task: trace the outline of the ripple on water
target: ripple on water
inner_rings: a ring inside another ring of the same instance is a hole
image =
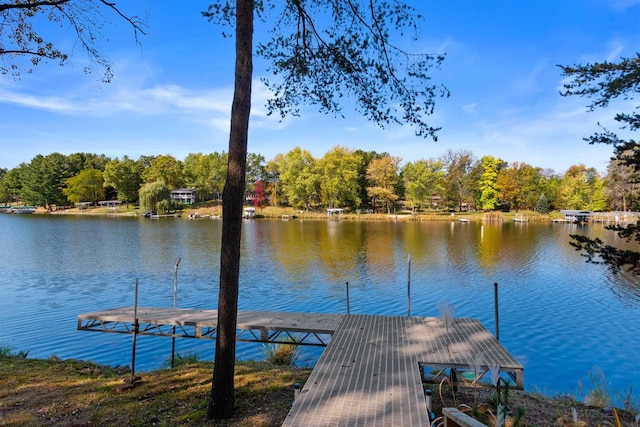
[[[431,223],[346,222],[329,224],[323,221],[256,221],[244,227],[239,301],[240,309],[346,313],[346,281],[350,289],[350,305],[352,313],[406,315],[407,309],[408,257],[411,253],[411,313],[423,316],[439,316],[437,305],[449,300],[457,316],[477,318],[494,331],[493,282],[499,283],[500,340],[524,364],[526,386],[557,392],[575,392],[578,380],[588,383],[593,365],[601,366],[612,389],[623,390],[631,383],[640,384],[635,355],[640,353],[640,286],[635,278],[623,274],[613,275],[601,266],[588,264],[568,243],[568,235],[573,232],[594,233],[602,231],[530,224],[526,226]],[[0,323],[0,346],[8,345],[37,357],[83,358],[109,364],[130,365],[131,337],[125,335],[77,332],[76,314],[132,304],[135,279],[140,279],[140,305],[171,307],[175,265],[180,256],[178,307],[215,308],[217,304],[220,221],[157,221],[61,218],[18,218],[0,215],[0,226],[9,241],[21,241],[21,250],[0,256]],[[137,368],[143,371],[161,366],[170,356],[171,340],[154,337],[139,337]],[[207,360],[213,359],[213,341],[176,340],[178,351],[195,351]],[[261,345],[238,343],[238,356],[243,359],[262,358]],[[314,363],[322,350],[304,349],[302,362]]]

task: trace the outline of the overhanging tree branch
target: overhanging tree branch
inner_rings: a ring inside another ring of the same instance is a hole
[[[42,60],[55,60],[64,66],[70,55],[60,50],[55,42],[45,39],[42,34],[46,33],[40,21],[38,29],[33,26],[34,17],[41,15],[52,24],[57,24],[65,31],[65,27],[71,28],[80,44],[87,53],[89,60],[104,70],[102,80],[108,82],[112,76],[108,58],[101,54],[96,42],[101,39],[102,24],[98,20],[102,8],[115,14],[132,28],[135,41],[139,44],[139,34],[146,35],[146,25],[144,20],[136,16],[128,16],[120,10],[115,3],[104,0],[58,0],[27,2],[12,0],[14,1],[0,3],[0,19],[3,23],[0,27],[0,73],[13,75],[17,79],[23,71],[30,73]],[[28,63],[21,63],[20,58],[28,58]],[[84,72],[91,72],[93,67],[86,67]]]
[[[561,92],[561,96],[580,96],[595,99],[588,107],[590,111],[600,108],[606,108],[612,99],[621,98],[627,100],[635,99],[640,93],[640,52],[632,58],[622,58],[618,63],[608,62],[569,66],[560,66],[564,76],[572,78],[564,85],[565,91]],[[613,272],[625,270],[636,276],[640,275],[640,252],[622,249],[606,244],[599,238],[592,239],[581,235],[571,235],[572,240],[571,244],[586,257],[588,262],[608,265]],[[636,174],[630,174],[631,179],[637,179],[633,176],[640,172],[640,145],[637,141],[620,139],[615,132],[604,129],[602,133],[597,133],[586,139],[591,143],[604,143],[613,145],[616,158],[626,165],[632,167]],[[607,229],[614,231],[628,242],[632,240],[640,243],[640,225],[632,223],[625,227],[607,226]],[[638,130],[640,126],[640,115],[636,109],[633,113],[618,113],[614,119],[621,124],[621,129]]]

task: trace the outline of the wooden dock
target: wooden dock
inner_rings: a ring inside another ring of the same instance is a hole
[[[469,371],[477,354],[482,354],[481,372],[486,372],[494,366],[500,367],[500,371],[513,379],[514,387],[520,389],[524,387],[523,368],[515,359],[480,322],[474,319],[455,318],[448,332],[439,318],[397,316],[351,315],[239,311],[238,316],[238,339],[243,341],[264,342],[287,342],[292,335],[303,345],[323,345],[327,347],[317,363],[285,420],[283,426],[332,426],[337,425],[398,426],[429,425],[423,390],[423,374],[425,367],[449,370],[453,372]],[[138,334],[213,339],[217,325],[217,310],[138,308]],[[127,307],[78,315],[78,330],[133,334],[133,308]]]
[[[482,367],[483,372],[495,365],[501,367],[501,371],[513,374],[517,388],[523,388],[523,368],[489,332],[476,319],[456,319],[448,334],[439,318],[357,315],[344,316],[333,337],[332,341],[319,360],[282,426],[332,426],[336,425],[353,426],[407,426],[430,425],[424,397],[422,372],[424,367],[468,370],[474,355],[481,352],[484,360]]]

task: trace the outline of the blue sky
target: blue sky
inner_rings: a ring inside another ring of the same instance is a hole
[[[268,160],[299,145],[319,157],[336,145],[388,153],[408,161],[439,157],[447,150],[470,150],[478,158],[489,154],[510,162],[524,162],[562,174],[569,166],[581,163],[604,172],[612,151],[610,146],[592,146],[582,140],[598,129],[597,122],[614,127],[612,118],[617,111],[629,111],[638,101],[615,101],[607,111],[586,112],[587,99],[560,97],[563,80],[558,66],[630,57],[640,50],[640,0],[517,0],[413,1],[424,16],[418,41],[409,45],[414,52],[446,53],[442,69],[433,71],[433,79],[449,88],[451,97],[437,99],[435,113],[429,120],[433,126],[442,127],[437,142],[416,137],[410,127],[396,126],[383,131],[345,107],[345,118],[335,118],[304,107],[301,116],[280,120],[265,115],[264,103],[268,93],[257,79],[266,72],[264,63],[256,60],[249,151],[262,154]],[[148,34],[135,43],[129,28],[108,15],[103,50],[111,60],[116,76],[110,84],[101,83],[96,75],[82,73],[87,57],[69,36],[63,40],[74,52],[67,66],[44,64],[17,80],[0,75],[0,167],[12,168],[38,154],[92,152],[113,157],[170,154],[182,160],[188,153],[228,151],[228,131],[233,82],[233,40],[220,37],[220,29],[199,15],[209,5],[207,1],[139,0],[121,3],[126,13],[148,17]]]

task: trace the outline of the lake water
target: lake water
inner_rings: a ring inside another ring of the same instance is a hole
[[[613,233],[598,225],[515,223],[491,224],[450,222],[257,220],[244,222],[239,306],[240,310],[300,311],[330,313],[346,313],[345,283],[349,281],[351,313],[407,315],[407,260],[411,254],[411,315],[440,316],[436,305],[449,301],[455,308],[456,317],[477,317],[490,331],[494,331],[494,281],[500,284],[500,340],[525,367],[525,387],[549,394],[578,392],[579,380],[588,388],[594,365],[602,369],[612,390],[622,391],[633,385],[640,388],[640,284],[638,279],[624,274],[613,275],[603,266],[589,264],[568,244],[570,233],[580,233],[622,244]],[[78,313],[133,305],[135,278],[140,280],[139,306],[172,306],[175,265],[179,257],[178,307],[216,309],[221,225],[220,220],[149,220],[130,218],[23,215],[0,215],[0,229],[4,244],[0,260],[0,345],[29,352],[29,357],[46,358],[50,356],[85,359],[113,365],[131,365],[131,337],[126,335],[82,332],[76,330]],[[171,355],[171,339],[143,336],[138,338],[136,368],[143,371],[160,367]],[[177,351],[196,351],[206,360],[213,360],[214,341],[177,339]],[[238,343],[238,356],[242,359],[262,359],[260,344]],[[323,350],[305,347],[299,364],[313,365]]]

